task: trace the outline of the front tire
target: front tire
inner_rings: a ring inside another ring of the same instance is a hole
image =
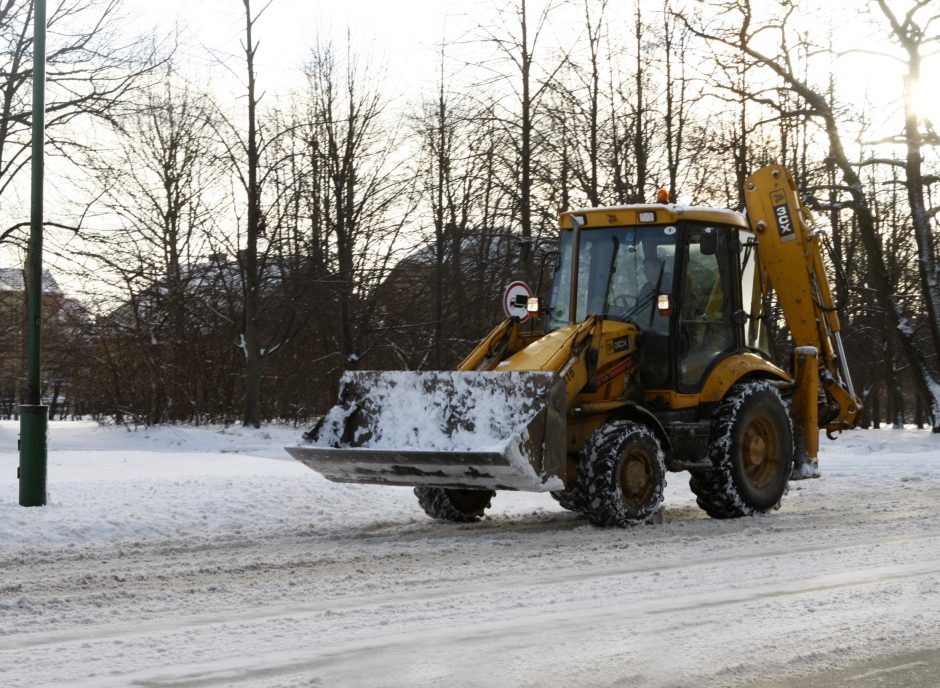
[[[651,429],[644,425],[630,421],[620,420],[606,423],[596,430],[585,448],[585,455],[579,467],[579,480],[586,495],[584,513],[594,525],[624,527],[649,522],[658,514],[663,499],[666,482],[665,456],[658,439]]]
[[[692,476],[689,487],[696,495],[699,506],[714,518],[735,518],[778,509],[782,498],[786,494],[793,463],[793,435],[791,421],[785,404],[775,387],[766,380],[737,384],[719,405],[713,416],[707,457],[713,468]]]
[[[485,490],[456,489],[420,486],[414,488],[414,493],[418,499],[420,505],[427,515],[438,520],[446,520],[456,522],[474,522],[483,516],[486,509],[490,506],[492,497],[496,495],[494,490]]]

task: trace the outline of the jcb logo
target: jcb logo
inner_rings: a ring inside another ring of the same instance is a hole
[[[786,200],[785,192],[781,191],[776,191],[771,193],[771,201],[775,213],[781,241],[788,241],[795,237],[795,230],[792,218]]]
[[[633,348],[631,341],[631,337],[628,335],[611,340],[607,342],[607,353],[612,354],[631,349]]]

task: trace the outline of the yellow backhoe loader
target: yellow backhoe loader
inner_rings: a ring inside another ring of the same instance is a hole
[[[801,205],[792,176],[781,166],[768,166],[751,175],[746,184],[747,213],[662,203],[576,210],[560,215],[559,257],[547,306],[530,298],[529,310],[540,317],[541,331],[528,331],[516,317],[503,321],[452,372],[348,372],[342,380],[339,401],[308,436],[308,444],[287,449],[295,458],[334,481],[414,486],[420,504],[431,517],[469,522],[482,516],[496,490],[549,491],[565,508],[581,512],[597,525],[622,526],[653,520],[660,511],[667,471],[687,471],[699,505],[714,518],[732,518],[777,509],[791,479],[815,475],[820,428],[830,435],[855,426],[861,410],[844,356],[839,323],[822,260],[821,239]],[[789,372],[769,361],[764,306],[774,289],[795,346]]]

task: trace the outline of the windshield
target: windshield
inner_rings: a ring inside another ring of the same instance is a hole
[[[572,231],[563,231],[560,243],[560,257],[554,277],[549,303],[548,330],[553,330],[592,315],[603,315],[609,318],[637,324],[640,328],[664,333],[668,332],[668,318],[659,315],[656,309],[657,294],[671,294],[677,232],[674,226],[658,225],[581,230],[576,314],[570,314]]]

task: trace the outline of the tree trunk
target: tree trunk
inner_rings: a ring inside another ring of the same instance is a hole
[[[250,8],[250,0],[244,0],[246,16],[246,41],[245,46],[248,76],[248,139],[247,143],[248,183],[247,196],[248,206],[245,249],[242,264],[244,278],[244,315],[243,340],[240,344],[244,351],[245,363],[245,398],[243,426],[260,428],[261,410],[261,385],[262,365],[258,329],[258,296],[259,286],[258,263],[258,240],[260,232],[260,190],[258,186],[258,175],[259,157],[257,137],[254,59],[256,47],[252,39],[253,20]]]
[[[644,36],[640,2],[638,1],[635,7],[636,68],[635,81],[636,92],[634,132],[634,151],[636,170],[636,181],[634,195],[634,202],[643,203],[647,201],[645,197],[647,178],[648,152],[645,137],[645,109],[643,76],[644,72],[642,61],[643,53],[641,42]]]
[[[444,194],[446,167],[446,143],[447,137],[445,129],[447,112],[444,91],[443,64],[438,96],[436,180],[434,218],[435,240],[434,303],[434,320],[433,363],[434,369],[443,370],[444,362],[443,341],[444,331],[443,327],[444,315],[444,272],[445,240],[444,225],[445,221]],[[455,264],[454,269],[459,273],[461,265]],[[435,136],[431,133],[432,145]]]

